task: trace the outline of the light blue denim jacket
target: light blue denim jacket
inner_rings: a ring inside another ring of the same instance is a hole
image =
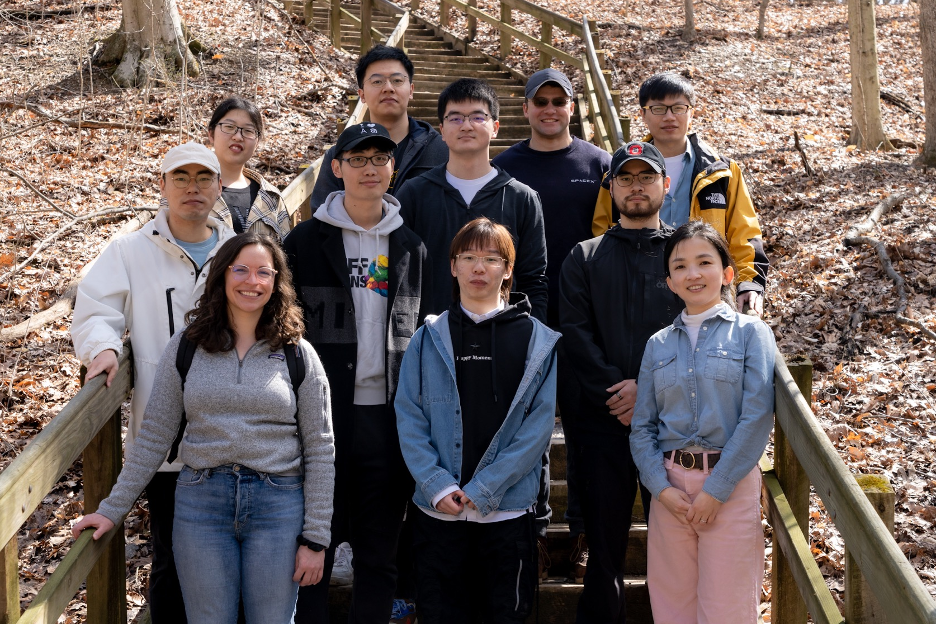
[[[458,475],[462,467],[463,433],[460,401],[457,388],[452,342],[446,312],[439,316],[430,316],[412,338],[402,361],[395,403],[398,429],[403,456],[416,484],[413,501],[423,509],[432,510],[430,500],[444,489],[459,484]],[[541,458],[549,442],[554,425],[556,381],[556,344],[560,335],[533,318],[533,330],[528,349],[524,374],[503,423],[491,442],[471,479],[462,489],[484,517],[494,511],[517,511],[529,509],[537,497]]]
[[[757,317],[739,314],[723,306],[722,311],[702,323],[694,351],[680,315],[671,326],[654,335],[648,342],[639,373],[637,399],[630,434],[631,451],[643,482],[656,497],[670,485],[664,465],[663,452],[693,446],[722,451],[719,461],[705,481],[703,490],[721,503],[727,501],[736,484],[755,467],[765,448],[773,425],[775,340],[771,329]]]

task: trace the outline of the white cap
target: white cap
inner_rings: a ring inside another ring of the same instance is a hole
[[[165,155],[161,168],[161,173],[166,173],[174,170],[186,165],[197,164],[204,166],[220,176],[220,164],[214,152],[202,144],[194,142],[189,142],[172,148]]]

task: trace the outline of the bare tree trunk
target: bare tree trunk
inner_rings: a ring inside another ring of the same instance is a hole
[[[198,76],[199,66],[193,53],[201,50],[200,44],[188,37],[180,16],[176,0],[122,0],[123,14],[120,28],[105,41],[105,45],[95,61],[99,64],[120,62],[112,77],[122,87],[140,86],[148,80],[167,81],[174,73],[183,72],[189,76]]]
[[[853,125],[849,142],[865,150],[894,150],[884,134],[880,104],[880,88],[878,76],[878,61],[876,47],[875,14],[874,0],[848,0],[848,19],[850,46],[850,57]]]
[[[925,127],[925,142],[922,154],[917,160],[918,164],[936,166],[936,0],[920,0],[920,24],[922,56],[923,60],[924,104],[926,116]]]
[[[694,13],[693,0],[684,0],[685,20],[685,26],[682,35],[682,40],[687,42],[692,41],[696,38],[694,19]]]
[[[765,25],[767,9],[768,9],[769,0],[761,0],[759,11],[759,17],[756,38],[760,40],[764,39],[765,33]]]

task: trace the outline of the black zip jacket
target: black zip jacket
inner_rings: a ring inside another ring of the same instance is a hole
[[[306,339],[313,345],[322,362],[329,379],[333,413],[353,404],[357,347],[356,322],[341,229],[317,219],[301,222],[283,241],[298,300],[304,311]],[[385,370],[387,385],[387,404],[392,405],[398,380],[400,364],[411,337],[428,313],[426,306],[429,300],[426,289],[430,283],[428,258],[423,242],[404,225],[389,234],[388,298],[388,327]]]
[[[395,197],[406,181],[421,175],[432,168],[448,161],[448,148],[441,136],[429,123],[410,117],[409,122],[410,127],[404,154],[395,165],[396,172],[392,187],[388,192]],[[314,187],[310,202],[312,214],[322,204],[331,192],[344,190],[344,183],[332,173],[331,164],[336,149],[332,145],[325,153],[319,174]]]
[[[429,306],[431,314],[440,314],[449,308],[452,302],[452,279],[449,256],[451,242],[461,227],[479,217],[486,217],[506,227],[511,233],[516,250],[516,262],[513,274],[513,291],[527,294],[532,307],[532,316],[545,323],[547,302],[546,247],[543,216],[539,194],[494,165],[498,175],[481,189],[474,198],[470,207],[466,205],[462,196],[446,179],[446,165],[442,164],[416,179],[410,180],[396,196],[401,204],[401,215],[406,225],[424,241],[433,265],[432,301]]]
[[[605,389],[625,379],[637,379],[646,343],[653,334],[671,324],[684,305],[667,287],[663,259],[664,246],[674,230],[662,223],[663,229],[623,229],[618,224],[603,235],[578,244],[563,263],[560,274],[560,321],[565,349],[582,388],[582,413],[578,420],[580,429],[597,433],[622,434],[630,430],[611,415],[605,403],[611,396]]]

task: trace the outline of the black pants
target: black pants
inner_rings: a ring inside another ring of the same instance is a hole
[[[402,523],[407,501],[412,495],[414,485],[401,455],[394,411],[390,405],[364,406],[354,405],[348,412],[334,415],[336,455],[335,510],[332,523],[332,540],[326,555],[325,575],[318,585],[300,588],[295,623],[300,624],[320,624],[328,622],[328,587],[334,559],[334,549],[341,541],[348,541],[352,546],[354,575],[349,622],[367,624],[389,621],[397,579],[396,558]]]
[[[638,488],[637,473],[630,451],[628,435],[600,435],[580,431],[578,465],[580,481],[584,488],[581,494],[583,516],[589,547],[589,558],[582,592],[577,609],[576,624],[623,624],[626,620],[623,574],[633,507]]]
[[[584,522],[582,516],[580,493],[584,487],[580,482],[578,470],[578,457],[581,452],[578,445],[577,418],[581,403],[581,387],[573,369],[565,353],[564,342],[561,338],[557,344],[558,360],[557,391],[557,401],[565,440],[566,452],[567,507],[564,518],[568,522],[571,538],[575,538],[584,531]]]
[[[479,621],[485,624],[523,623],[531,611],[536,581],[536,552],[532,513],[510,520],[491,523],[439,520],[415,509],[413,519],[418,597],[417,610],[419,624],[463,624]]]
[[[187,622],[179,580],[176,571],[172,547],[172,533],[174,514],[175,491],[178,472],[158,472],[146,487],[146,496],[148,501],[153,554],[149,583],[149,603],[152,624],[186,624]]]

